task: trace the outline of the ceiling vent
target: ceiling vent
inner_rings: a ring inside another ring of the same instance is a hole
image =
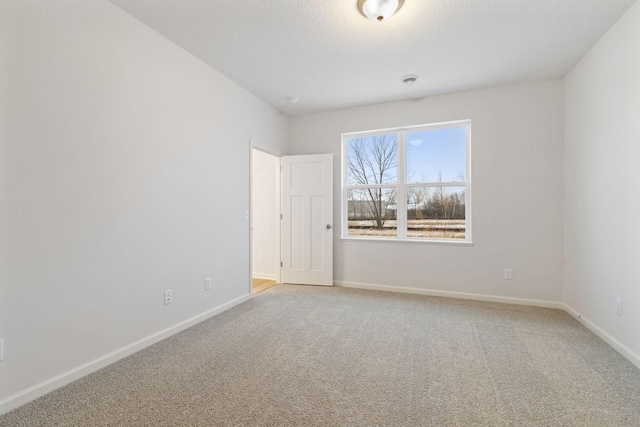
[[[414,75],[409,75],[402,78],[402,82],[406,85],[412,85],[417,81],[418,77]]]

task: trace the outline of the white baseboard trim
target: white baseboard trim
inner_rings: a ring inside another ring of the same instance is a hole
[[[256,279],[275,280],[277,280],[277,276],[276,274],[260,273],[253,273],[252,277]]]
[[[251,295],[247,294],[229,302],[200,314],[130,344],[42,382],[19,392],[0,401],[0,415],[6,413],[50,392],[96,371],[179,332],[231,308],[250,299]]]
[[[599,337],[640,369],[640,356],[599,327],[583,316],[571,306],[564,304],[564,310]]]
[[[400,287],[384,285],[359,283],[355,282],[350,282],[334,281],[334,285],[341,287],[364,289],[393,292],[432,296],[482,301],[522,305],[560,309],[565,309],[564,303],[550,301],[496,296],[480,294],[455,292],[406,287]]]

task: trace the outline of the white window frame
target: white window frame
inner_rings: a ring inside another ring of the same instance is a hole
[[[453,121],[358,132],[343,133],[341,152],[342,156],[341,199],[341,240],[366,241],[407,242],[412,243],[430,243],[464,245],[472,245],[471,168],[471,120]],[[466,131],[466,174],[465,181],[414,183],[407,183],[406,172],[406,133],[424,130],[432,130],[464,127]],[[465,239],[442,239],[407,237],[407,189],[410,187],[465,187]],[[394,133],[398,135],[398,182],[394,184],[368,185],[348,185],[348,140],[355,137],[367,137],[380,135]],[[365,188],[393,188],[397,189],[396,201],[397,205],[397,237],[375,236],[348,236],[348,190]]]

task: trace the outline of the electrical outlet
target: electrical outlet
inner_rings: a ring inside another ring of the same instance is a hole
[[[617,299],[615,300],[616,304],[616,313],[618,316],[622,316],[622,303],[621,299]]]
[[[208,291],[212,289],[212,283],[211,278],[206,278],[205,281],[205,291]]]
[[[0,339],[0,361],[2,361],[4,357],[4,352],[3,339]]]
[[[512,270],[510,269],[505,269],[504,272],[504,279],[507,280],[512,280]]]
[[[247,221],[249,220],[249,210],[245,210],[244,213],[244,220]]]
[[[172,290],[168,290],[164,291],[164,304],[167,305],[172,303],[173,301],[173,299]]]
[[[260,261],[264,261],[265,257],[264,259],[264,253],[260,253],[259,256]]]

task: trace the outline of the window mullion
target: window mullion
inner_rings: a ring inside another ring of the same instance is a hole
[[[395,189],[397,186],[397,184],[372,184],[370,185],[349,185],[345,186],[345,188],[350,190],[357,189],[366,189],[377,188],[386,189],[384,188]],[[459,185],[461,184],[456,184]]]
[[[397,237],[403,239],[407,239],[407,200],[406,179],[407,175],[406,160],[406,132],[402,129],[398,134],[398,183],[396,199],[397,213]]]

